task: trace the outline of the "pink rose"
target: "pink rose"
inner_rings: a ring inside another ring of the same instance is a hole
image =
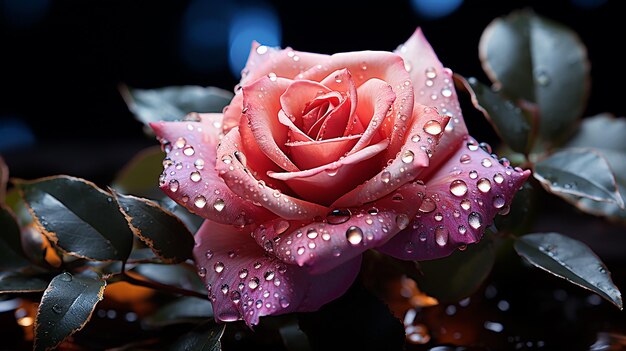
[[[468,135],[452,80],[452,71],[443,67],[419,29],[396,52],[368,51],[325,55],[270,48],[254,44],[236,95],[223,114],[192,114],[180,122],[162,122],[151,125],[168,153],[160,187],[174,200],[207,220],[197,233],[194,254],[201,278],[205,281],[217,321],[245,320],[249,325],[257,324],[260,316],[299,311],[312,311],[343,294],[356,277],[364,250],[374,249],[404,260],[425,260],[447,256],[458,247],[477,242],[498,212],[506,211],[514,194],[530,173],[502,164]]]

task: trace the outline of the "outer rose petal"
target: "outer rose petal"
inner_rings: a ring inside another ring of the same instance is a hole
[[[360,150],[369,145],[377,143],[384,137],[379,131],[383,121],[391,108],[396,96],[389,84],[379,79],[374,78],[367,81],[356,90],[359,98],[355,112],[360,123],[366,127],[362,137],[349,153],[352,154]]]
[[[402,185],[417,178],[422,171],[430,169],[428,156],[431,152],[431,148],[437,145],[442,127],[447,123],[448,117],[437,114],[437,110],[416,104],[408,131],[405,135],[406,139],[400,150],[386,167],[371,179],[362,184],[340,197],[332,206],[339,207],[358,206],[378,199],[392,192]]]
[[[505,167],[479,147],[474,139],[467,137],[467,143],[462,144],[454,155],[426,181],[426,190],[427,196],[409,227],[397,235],[379,250],[384,253],[406,260],[424,260],[440,258],[449,255],[458,247],[479,241],[486,227],[492,224],[495,216],[498,212],[507,212],[514,195],[530,174],[530,171],[515,170],[510,167]]]
[[[161,141],[169,151],[163,165],[167,165],[161,177],[161,189],[171,198],[194,213],[221,223],[234,224],[248,224],[272,217],[271,212],[256,206],[233,193],[215,171],[216,149],[221,131],[221,114],[201,114],[193,116],[201,118],[201,122],[189,121],[152,123],[151,126]]]
[[[443,136],[431,160],[431,166],[436,168],[448,159],[451,154],[456,151],[457,145],[464,136],[468,135],[468,131],[464,121],[452,78],[452,71],[444,68],[431,46],[424,36],[419,27],[410,38],[395,51],[404,59],[406,69],[409,70],[415,91],[415,102],[428,106],[437,107],[440,113],[452,117],[447,125]]]
[[[198,266],[198,272],[208,288],[208,294],[213,306],[216,321],[231,321],[243,318],[249,326],[258,324],[260,316],[280,314],[297,311],[314,311],[326,303],[342,295],[353,282],[360,267],[360,258],[355,259],[323,275],[311,276],[298,266],[286,264],[263,251],[249,235],[250,228],[237,229],[232,226],[221,225],[207,220],[196,234],[196,246],[194,250],[194,258]]]
[[[423,184],[411,183],[405,185],[392,194],[373,203],[358,207],[333,211],[326,216],[324,221],[317,221],[312,223],[300,222],[289,222],[282,219],[278,219],[265,223],[254,231],[253,235],[259,244],[285,262],[305,267],[310,273],[317,274],[329,271],[358,256],[366,250],[383,244],[407,226],[419,207],[424,194]]]
[[[291,220],[301,220],[308,219],[325,214],[328,211],[326,207],[303,200],[284,194],[261,181],[254,176],[251,170],[247,168],[247,157],[241,150],[242,143],[240,133],[238,128],[233,128],[228,134],[223,137],[217,149],[217,155],[216,170],[231,190],[243,198],[261,207],[263,207],[280,217]]]

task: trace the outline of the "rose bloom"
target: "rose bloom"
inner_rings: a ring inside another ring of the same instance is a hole
[[[205,281],[217,321],[244,320],[249,326],[257,324],[260,316],[314,310],[343,294],[356,278],[364,250],[373,249],[403,260],[427,260],[447,256],[457,249],[478,241],[497,213],[506,213],[514,195],[530,173],[514,168],[490,155],[491,150],[468,135],[449,69],[444,68],[419,29],[394,52],[366,51],[326,55],[271,48],[254,43],[234,99],[223,113],[190,114],[181,122],[162,122],[151,124],[167,154],[159,184],[164,192],[181,205],[206,219],[195,236],[194,256],[199,276]]]

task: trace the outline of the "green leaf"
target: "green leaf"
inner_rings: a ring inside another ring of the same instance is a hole
[[[145,149],[136,154],[123,168],[116,176],[111,186],[119,192],[153,199],[157,199],[163,196],[162,191],[158,188],[157,179],[163,168],[162,163],[165,155],[159,146],[153,146]]]
[[[579,128],[576,135],[564,145],[568,148],[592,148],[602,155],[607,161],[612,170],[615,177],[617,187],[623,200],[626,198],[626,157],[626,118],[616,118],[609,114],[601,114],[596,116],[584,119]],[[620,208],[617,204],[608,202],[599,202],[584,197],[572,196],[568,196],[566,199],[585,212],[597,215],[606,216],[626,223],[626,209]]]
[[[512,102],[478,81],[475,78],[471,77],[466,80],[458,74],[453,77],[470,93],[472,103],[478,110],[482,112],[503,141],[513,150],[522,153],[528,153],[531,144],[530,139],[531,125],[526,116],[522,113],[521,109],[515,106]]]
[[[185,334],[166,349],[170,351],[222,351],[221,340],[220,340],[224,332],[226,325],[224,324],[220,324],[208,323]]]
[[[142,263],[133,268],[132,271],[148,279],[164,284],[179,287],[184,289],[191,290],[206,294],[207,292],[206,288],[194,269],[191,265],[183,263],[174,265],[167,265],[147,263]]]
[[[170,325],[197,321],[200,318],[206,319],[212,317],[213,315],[212,305],[210,301],[192,297],[181,297],[170,303],[165,305],[157,310],[155,313],[143,319],[143,323],[149,327],[162,327]]]
[[[188,86],[181,86],[167,87],[156,89],[134,89],[123,86],[120,91],[131,112],[133,112],[139,121],[147,125],[149,123],[164,120],[170,121],[175,120],[180,120],[189,113],[194,112],[202,113],[215,112],[222,112],[223,108],[228,105],[233,97],[233,93],[214,87]]]
[[[134,234],[151,249],[160,258],[167,263],[175,263],[182,262],[192,257],[192,252],[194,245],[194,237],[180,219],[170,212],[163,209],[159,205],[152,201],[128,195],[124,195],[113,192],[115,198],[119,205],[120,209],[124,215]]]
[[[40,292],[45,290],[50,282],[35,276],[31,276],[21,273],[13,272],[11,273],[0,274],[0,294],[5,293],[25,293]]]
[[[470,295],[478,289],[481,284],[488,276],[495,262],[495,251],[492,243],[488,238],[484,238],[478,243],[467,246],[466,251],[457,251],[447,257],[439,259],[419,262],[422,275],[417,277],[418,288],[427,294],[436,298],[442,303],[458,301]]]
[[[511,233],[517,235],[527,234],[533,224],[533,220],[535,216],[537,192],[530,182],[525,182],[517,192],[509,208],[509,212],[505,215],[499,215],[494,219],[496,228],[501,232]]]
[[[559,196],[568,195],[583,197],[596,201],[611,202],[623,209],[624,203],[617,189],[616,181],[612,171],[606,159],[594,150],[590,149],[564,149],[541,161],[536,163],[533,175],[547,191]]]
[[[0,235],[0,269],[12,269],[30,265],[30,262],[27,260],[22,247],[21,240],[21,232],[15,216],[10,208],[4,204],[0,204],[0,226],[1,230]]]
[[[102,300],[106,282],[101,280],[82,276],[73,276],[67,272],[58,275],[53,279],[43,295],[36,318],[35,329],[34,351],[49,350],[54,348],[69,336],[82,329],[91,317],[97,303]]]
[[[0,204],[4,204],[7,191],[7,186],[9,175],[9,170],[3,158],[0,155]]]
[[[483,67],[488,76],[505,95],[513,99],[524,99],[538,104],[541,118],[539,130],[540,136],[546,140],[559,139],[571,131],[584,110],[588,94],[590,77],[589,72],[590,66],[587,58],[586,49],[577,35],[567,27],[528,11],[519,11],[505,17],[496,19],[488,25],[480,39],[479,52]]]
[[[514,247],[518,254],[535,266],[577,285],[594,292],[611,302],[621,309],[623,308],[621,293],[611,280],[611,275],[603,263],[586,245],[581,242],[558,233],[534,233],[520,237],[516,240]]]
[[[111,195],[100,189],[92,183],[85,180],[68,176],[56,176],[29,181],[19,180],[14,181],[31,212],[40,231],[44,233],[48,239],[68,254],[83,258],[98,260],[125,260],[131,251],[133,235],[127,223]]]

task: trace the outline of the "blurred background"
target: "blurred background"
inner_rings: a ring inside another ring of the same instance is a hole
[[[139,149],[157,143],[143,135],[141,124],[133,119],[118,91],[120,83],[139,88],[154,88],[173,85],[192,85],[215,86],[231,91],[237,82],[253,39],[267,45],[290,46],[297,50],[327,53],[358,50],[392,50],[410,36],[417,26],[421,26],[444,64],[463,76],[475,76],[488,83],[480,66],[477,49],[482,30],[495,18],[516,9],[528,8],[573,28],[587,45],[592,66],[592,93],[587,115],[608,111],[623,116],[626,111],[617,83],[626,80],[623,55],[616,54],[615,43],[622,43],[626,33],[618,1],[600,0],[509,1],[489,0],[448,0],[356,1],[317,0],[312,2],[266,0],[258,1],[187,0],[183,1],[142,0],[0,0],[0,25],[2,49],[0,69],[0,153],[6,158],[13,176],[28,178],[58,173],[65,173],[105,182]],[[479,119],[469,119],[470,131],[480,139],[491,139],[489,126]]]

